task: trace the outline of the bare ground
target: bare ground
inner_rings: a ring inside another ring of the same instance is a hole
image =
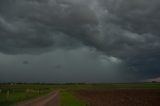
[[[77,91],[75,94],[78,98],[86,102],[87,104],[87,106],[160,106],[160,90],[108,90],[102,91],[92,90],[94,91],[86,90],[79,90],[81,91]]]
[[[32,100],[24,102],[14,105],[15,106],[59,106],[59,91],[55,91],[51,93],[46,96],[42,96]]]

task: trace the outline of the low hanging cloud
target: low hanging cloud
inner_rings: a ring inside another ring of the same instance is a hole
[[[123,70],[123,63],[118,59],[113,57],[109,57],[100,53],[97,56],[97,52],[86,47],[81,47],[83,48],[79,48],[70,50],[63,50],[61,49],[39,55],[8,55],[0,54],[0,69],[1,67],[0,74],[0,83],[3,82],[49,82],[53,83],[53,82],[57,83],[78,82],[110,82],[121,82],[132,81],[134,80],[131,73]]]
[[[84,46],[95,48],[99,51],[105,53],[107,56],[117,58],[124,61],[129,65],[132,70],[140,70],[144,75],[144,70],[149,70],[153,69],[154,73],[150,71],[146,71],[146,75],[160,73],[158,67],[160,55],[159,56],[160,50],[160,30],[160,12],[160,0],[136,0],[132,1],[128,0],[44,0],[1,0],[0,3],[0,52],[8,54],[31,54],[42,53],[50,51],[58,48],[69,49],[73,49]]]

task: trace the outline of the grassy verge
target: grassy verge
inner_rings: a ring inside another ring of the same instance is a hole
[[[32,85],[33,86],[29,85],[28,86],[18,85],[10,86],[2,85],[4,86],[0,86],[0,106],[9,106],[17,103],[20,102],[27,100],[29,100],[37,97],[40,96],[47,94],[52,91],[51,87],[49,86],[42,86],[44,85],[40,86]]]
[[[60,97],[60,104],[61,102],[60,106],[86,106],[85,103],[79,100],[74,96],[73,96],[71,92],[67,91],[62,91]]]
[[[4,106],[8,106],[12,104],[14,104],[18,102],[33,98],[39,96],[37,94],[33,94],[19,93],[13,93],[15,94],[11,94],[7,97],[6,98],[6,94],[1,95],[0,98],[1,98],[0,101],[0,105]]]

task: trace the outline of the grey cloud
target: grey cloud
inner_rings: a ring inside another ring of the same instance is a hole
[[[64,35],[64,39],[63,37],[64,42],[59,42],[63,44],[65,42],[65,38],[74,36],[82,39],[86,37],[87,38],[86,32],[88,34],[87,30],[90,25],[94,25],[96,24],[96,20],[94,17],[94,13],[86,6],[82,7],[81,9],[81,5],[70,2],[52,0],[48,0],[45,2],[36,1],[30,0],[31,1],[23,0],[21,1],[17,0],[13,2],[11,4],[6,2],[6,5],[2,5],[1,10],[1,30],[0,35],[1,33],[1,39],[3,43],[3,47],[5,45],[6,50],[5,51],[2,47],[0,51],[7,53],[14,51],[18,53],[31,51],[30,48],[34,48],[36,53],[37,49],[41,48],[41,49],[54,46],[55,43],[57,39],[54,39],[56,35],[56,37]],[[7,7],[10,6],[9,8]],[[72,44],[67,44],[70,45]]]
[[[97,54],[94,50],[90,50],[90,48],[85,47],[81,48],[80,48],[68,51],[69,50],[63,50],[59,49],[49,53],[45,53],[40,55],[8,55],[0,54],[0,59],[1,57],[0,64],[1,71],[0,78],[0,82],[53,82],[122,82],[126,80],[128,76],[128,75],[132,75],[130,73],[126,73],[123,69],[122,64],[119,59],[113,58],[115,57],[110,57],[106,56],[101,53]]]
[[[154,60],[155,64],[159,65],[160,39],[159,35],[160,33],[160,12],[159,14],[160,6],[160,0],[154,0],[151,1],[147,0],[135,0],[133,1],[127,0],[64,0],[15,0],[2,0],[0,6],[0,51],[4,53],[14,54],[29,53],[40,53],[49,51],[54,49],[61,48],[74,48],[84,46],[84,45],[95,48],[99,51],[104,52],[107,56],[111,56],[119,58],[126,62],[127,64],[140,68],[136,70],[139,70],[145,64],[147,64]],[[153,65],[151,64],[148,66],[153,67]]]

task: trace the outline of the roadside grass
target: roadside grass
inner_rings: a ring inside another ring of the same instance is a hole
[[[78,100],[72,93],[71,91],[61,91],[60,96],[60,106],[86,106],[86,104],[82,101]]]
[[[19,93],[10,94],[7,98],[6,95],[6,94],[1,95],[0,98],[0,105],[4,106],[8,106],[12,104],[16,104],[15,103],[29,99],[31,99],[38,96],[38,95],[34,93],[30,94],[26,94],[26,93],[19,92]]]
[[[49,86],[41,85],[40,86],[38,85],[13,85],[14,86],[6,85],[0,85],[0,106],[8,106],[13,105],[19,102],[26,101],[24,100],[29,100],[37,97],[43,95],[47,94],[52,91],[53,88]]]

